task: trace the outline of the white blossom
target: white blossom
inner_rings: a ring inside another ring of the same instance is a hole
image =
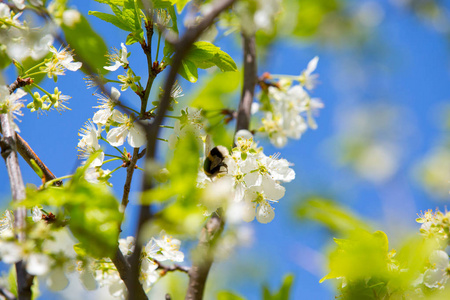
[[[108,132],[107,137],[108,142],[113,146],[117,147],[123,145],[126,138],[130,146],[134,148],[138,148],[142,146],[146,143],[146,134],[144,129],[137,121],[133,122],[126,114],[123,114],[117,110],[114,110],[112,114],[112,120],[120,124],[120,126],[112,129]]]
[[[426,270],[423,277],[423,282],[427,287],[432,288],[443,288],[449,277],[448,271],[450,266],[449,263],[449,257],[447,253],[441,250],[436,250],[431,253],[429,260],[432,266],[432,268]]]
[[[8,89],[6,86],[0,85],[0,113],[9,113],[9,120],[12,128],[16,131],[20,132],[19,127],[15,124],[14,119],[17,119],[17,116],[22,116],[21,108],[24,106],[22,101],[25,101],[20,99],[27,94],[21,89],[17,89],[14,93],[10,94]]]
[[[81,15],[79,11],[75,9],[68,9],[63,12],[62,18],[63,24],[69,27],[73,27],[75,24],[79,23],[81,19]]]
[[[306,70],[304,70],[301,74],[299,78],[299,82],[309,90],[313,89],[317,83],[317,79],[318,75],[316,74],[312,74],[312,72],[314,72],[317,67],[318,62],[320,57],[316,56],[308,63]]]
[[[57,49],[52,46],[50,48],[50,52],[54,53],[53,54],[54,59],[61,65],[67,69],[71,71],[75,71],[81,68],[82,64],[81,62],[74,62],[73,53],[73,51],[69,51],[68,47],[58,51]]]
[[[79,158],[83,159],[87,159],[94,153],[101,149],[101,148],[98,142],[102,130],[101,126],[96,127],[92,122],[89,121],[85,123],[84,128],[80,129],[79,135],[81,138],[77,146],[79,154],[78,153]],[[103,163],[104,157],[104,153],[102,152],[97,155],[97,157],[91,162],[90,167],[94,167],[101,166]]]
[[[94,114],[93,118],[93,122],[97,124],[100,124],[105,125],[113,114],[114,108],[117,104],[120,96],[121,94],[115,87],[111,87],[111,97],[107,96],[103,94],[96,94],[97,97],[98,95],[98,102],[101,104],[95,108],[99,108],[99,110]]]
[[[11,10],[8,5],[4,3],[0,3],[0,23],[2,23],[15,27],[21,27],[22,25],[19,21],[18,19],[21,15],[23,13],[14,14]]]
[[[175,121],[173,133],[169,137],[168,142],[169,148],[173,150],[176,147],[178,140],[182,138],[188,134],[191,134],[196,137],[201,144],[202,140],[204,126],[202,114],[201,110],[191,108],[187,108],[181,111],[182,115],[179,120]]]
[[[134,252],[135,246],[135,241],[134,237],[130,236],[129,236],[125,239],[119,239],[119,248],[122,253],[124,256],[128,256],[132,254]]]
[[[4,238],[10,237],[14,236],[13,230],[14,222],[14,216],[12,211],[10,210],[6,210],[4,214],[2,219],[0,221],[0,236]]]
[[[49,78],[60,75],[64,75],[66,69],[70,71],[76,71],[81,68],[82,64],[81,62],[74,62],[73,51],[69,50],[68,47],[58,51],[55,47],[49,46],[50,51],[54,54],[51,60],[44,65],[46,66],[45,71]]]
[[[99,167],[89,167],[86,171],[84,175],[85,180],[91,183],[96,184],[100,183],[101,181],[105,181],[108,177],[111,172],[109,169],[105,170],[104,170]]]
[[[22,247],[18,244],[14,242],[10,242],[0,241],[0,258],[4,263],[8,264],[12,264],[17,262],[23,259],[24,255]]]
[[[29,274],[38,276],[46,274],[50,269],[50,259],[47,255],[40,253],[33,253],[28,256],[28,257],[26,261],[26,269]]]
[[[170,260],[176,262],[182,262],[184,259],[184,255],[179,249],[181,244],[180,240],[173,238],[165,233],[165,231],[161,231],[160,235],[158,239],[153,238],[146,246],[146,251],[150,257],[160,261]]]
[[[279,158],[279,153],[272,156],[267,156],[263,153],[262,148],[257,148],[253,141],[253,137],[249,131],[243,130],[236,133],[236,147],[232,149],[232,153],[224,161],[227,167],[226,173],[210,178],[205,175],[200,173],[197,180],[197,187],[205,189],[200,203],[205,207],[208,213],[214,212],[217,208],[222,207],[227,210],[227,218],[234,224],[239,219],[249,222],[256,218],[261,223],[267,223],[273,220],[275,213],[272,204],[277,202],[285,195],[285,189],[279,182],[291,182],[295,177],[295,172],[290,168],[291,164],[287,160]],[[215,191],[215,198],[211,191]]]
[[[12,0],[12,1],[17,8],[21,10],[25,8],[24,0]]]
[[[125,68],[127,67],[129,63],[127,58],[128,56],[128,52],[126,47],[124,43],[121,43],[121,49],[120,53],[114,53],[109,56],[111,61],[115,64],[111,66],[104,66],[103,68],[109,71],[116,71],[121,65]]]
[[[42,220],[42,213],[39,207],[38,206],[34,206],[32,209],[32,219],[34,222],[38,222]]]
[[[156,282],[160,277],[159,273],[157,271],[158,265],[154,262],[148,258],[144,258],[141,263],[141,268],[140,273],[139,280],[143,287],[144,291],[148,292],[150,289]]]

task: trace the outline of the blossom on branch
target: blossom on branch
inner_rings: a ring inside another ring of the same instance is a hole
[[[126,69],[127,68],[129,63],[127,58],[128,56],[128,52],[126,47],[123,42],[122,44],[121,42],[121,48],[120,53],[116,48],[113,53],[108,56],[109,59],[113,64],[114,65],[102,67],[105,69],[109,71],[115,71],[121,66],[125,68]]]
[[[111,117],[113,121],[119,124],[119,127],[114,128],[109,131],[107,135],[107,141],[113,146],[117,147],[123,145],[126,138],[130,146],[134,148],[138,148],[142,146],[146,143],[146,134],[144,128],[140,125],[138,121],[133,121],[128,115],[124,114],[117,110],[114,110]]]

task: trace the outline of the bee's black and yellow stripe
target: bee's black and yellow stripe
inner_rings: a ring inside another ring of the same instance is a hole
[[[227,151],[225,147],[221,146],[220,147],[222,148],[216,147],[214,147],[208,154],[204,162],[204,172],[209,176],[214,176],[221,172],[221,168],[223,167],[227,167],[227,165],[223,162],[225,158],[227,155]]]

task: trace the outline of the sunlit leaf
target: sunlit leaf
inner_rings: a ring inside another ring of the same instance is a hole
[[[71,27],[65,25],[61,25],[68,43],[72,49],[74,49],[76,55],[75,60],[78,56],[83,61],[89,64],[92,70],[103,70],[103,66],[105,66],[107,61],[105,55],[107,52],[107,47],[101,36],[100,36],[93,30],[85,17],[81,15],[80,21]]]
[[[217,300],[245,300],[245,298],[234,293],[229,291],[221,291],[217,293]]]
[[[308,198],[297,207],[296,214],[300,219],[304,219],[313,220],[322,224],[332,231],[343,233],[354,230],[358,228],[367,230],[370,228],[368,224],[360,219],[347,209],[330,199],[323,198],[316,196]]]
[[[276,291],[272,292],[270,292],[269,287],[265,285],[264,287],[263,285],[263,300],[289,300],[290,298],[290,294],[291,288],[294,280],[294,276],[293,274],[289,274],[284,276],[281,287]]]

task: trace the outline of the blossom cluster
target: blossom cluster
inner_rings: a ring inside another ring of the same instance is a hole
[[[56,291],[66,288],[69,283],[68,274],[78,271],[81,283],[88,290],[93,290],[99,287],[107,286],[112,296],[126,298],[126,288],[110,258],[105,258],[98,260],[88,257],[80,257],[74,250],[75,242],[66,228],[54,229],[43,220],[44,212],[37,207],[33,207],[31,215],[33,221],[32,230],[28,233],[29,239],[25,242],[21,243],[14,239],[14,215],[12,211],[7,210],[0,222],[0,259],[7,264],[13,264],[19,261],[24,261],[28,274],[37,276],[46,283],[49,289]],[[162,231],[158,238],[151,238],[143,250],[141,257],[140,281],[147,293],[152,286],[163,274],[158,270],[160,262],[167,261],[178,263],[184,261],[184,254],[180,250],[181,241],[173,238]],[[126,258],[134,252],[134,237],[119,240],[119,249]]]
[[[308,64],[307,68],[299,76],[277,75],[266,75],[267,79],[281,79],[275,84],[270,84],[260,98],[260,103],[255,102],[252,109],[255,114],[259,109],[263,114],[262,127],[258,130],[267,134],[272,144],[278,147],[282,147],[286,145],[288,138],[295,139],[299,139],[304,132],[309,128],[316,129],[317,125],[314,119],[314,114],[324,106],[320,99],[316,98],[311,98],[307,91],[313,89],[317,82],[317,74],[312,74],[316,69],[319,58],[315,56]],[[263,87],[268,84],[262,83]],[[293,84],[296,82],[300,84]]]
[[[131,147],[136,148],[143,146],[146,142],[145,131],[134,116],[130,116],[115,109],[118,104],[119,98],[121,94],[115,87],[112,86],[110,96],[102,94],[96,94],[99,98],[100,105],[96,107],[99,109],[94,115],[92,121],[87,121],[83,129],[82,127],[79,133],[80,139],[77,146],[79,153],[79,158],[84,159],[88,159],[92,154],[97,154],[90,164],[86,172],[85,178],[90,182],[94,183],[98,183],[101,178],[106,178],[110,175],[110,170],[103,170],[100,168],[103,164],[105,155],[99,144],[99,138],[104,140],[114,147],[122,146],[126,140]],[[106,139],[102,137],[103,127],[107,127],[107,132]]]
[[[162,273],[158,271],[159,266],[157,262],[167,261],[176,262],[182,262],[184,259],[184,254],[179,250],[181,242],[177,239],[173,238],[162,231],[158,238],[152,238],[145,246],[141,255],[139,279],[145,291],[148,292],[156,281],[160,278]],[[108,287],[109,292],[114,297],[125,299],[126,295],[126,288],[124,283],[121,279],[117,270],[110,259],[106,258],[102,260],[94,262],[91,267],[94,271],[95,279],[98,283],[100,287]],[[119,249],[126,258],[133,254],[135,247],[135,239],[130,236],[125,239],[119,239]]]
[[[199,172],[198,182],[198,186],[205,188],[205,192],[202,203],[208,214],[214,211],[219,207],[227,206],[228,219],[231,221],[239,219],[250,222],[256,218],[261,223],[269,223],[274,219],[275,213],[272,205],[280,200],[285,195],[285,189],[280,182],[290,182],[295,178],[295,174],[294,170],[290,168],[291,164],[287,160],[279,158],[279,154],[268,156],[264,154],[262,148],[258,148],[251,133],[246,130],[241,130],[236,135],[236,147],[233,148],[230,155],[224,159],[225,165],[219,174],[213,178],[206,176],[203,171]]]
[[[41,281],[45,282],[49,289],[56,291],[64,289],[68,285],[69,281],[65,273],[70,273],[74,271],[74,263],[76,259],[76,253],[72,247],[74,244],[66,228],[53,228],[42,218],[46,214],[36,206],[32,209],[31,218],[34,222],[27,227],[32,229],[28,233],[26,242],[20,242],[15,239],[14,222],[14,215],[12,211],[7,210],[0,222],[0,257],[3,262],[7,264],[13,264],[19,261],[23,261],[27,272],[32,275],[39,277]]]

